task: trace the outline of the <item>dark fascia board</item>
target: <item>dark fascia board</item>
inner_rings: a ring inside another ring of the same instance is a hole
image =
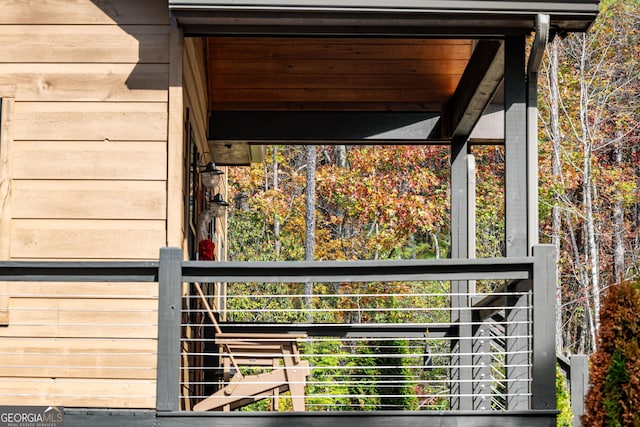
[[[528,34],[535,30],[535,15],[542,13],[550,16],[552,30],[561,33],[586,31],[599,12],[599,2],[594,0],[582,1],[502,1],[450,0],[259,0],[248,1],[214,0],[168,0],[172,16],[183,26],[186,35],[265,35],[374,36],[439,37],[500,36],[518,34]]]

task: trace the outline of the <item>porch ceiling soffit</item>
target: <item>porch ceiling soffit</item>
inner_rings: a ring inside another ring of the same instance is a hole
[[[599,11],[599,2],[594,0],[558,1],[494,1],[447,0],[267,0],[235,1],[231,0],[168,0],[172,15],[183,27],[186,35],[321,35],[422,36],[475,37],[488,36],[492,37],[519,34],[528,34],[534,30],[536,14],[542,13],[550,16],[552,31],[560,33],[585,31],[591,24]]]
[[[468,138],[483,115],[499,87],[504,75],[504,41],[480,40],[477,45],[444,114],[423,112],[337,111],[215,111],[211,114],[209,128],[211,132],[209,139],[210,148],[219,158],[217,162],[237,165],[237,160],[225,161],[231,152],[229,147],[243,146],[243,153],[248,153],[247,143],[256,144],[281,143],[310,143],[383,144],[406,143],[420,144],[433,143],[447,144],[454,138]],[[501,135],[477,135],[481,139],[500,139]],[[501,108],[495,103],[492,111]]]

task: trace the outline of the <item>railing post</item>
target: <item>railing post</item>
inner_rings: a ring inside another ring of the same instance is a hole
[[[504,79],[504,102],[505,106],[504,123],[505,177],[505,248],[507,257],[528,256],[527,199],[526,119],[525,38],[521,36],[510,36],[505,38]],[[506,345],[507,406],[508,410],[528,410],[529,402],[527,398],[529,373],[528,339],[524,338],[528,333],[528,295],[513,295],[508,298],[505,329]]]
[[[585,406],[585,399],[589,385],[588,356],[582,354],[570,356],[570,370],[571,374],[570,379],[571,407],[572,405],[573,418],[572,425],[575,427],[579,427],[581,424],[580,417],[584,414]]]
[[[555,377],[556,373],[555,334],[555,321],[556,317],[555,294],[557,283],[556,272],[557,252],[554,245],[536,245],[533,249],[534,262],[533,273],[533,360],[531,373],[532,381],[532,388],[531,409],[556,409]]]
[[[458,329],[459,333],[457,341],[451,340],[451,364],[452,368],[450,372],[451,388],[451,408],[455,410],[473,410],[472,355],[473,350],[472,343],[473,334],[469,306],[469,281],[458,281],[451,281],[451,321],[460,323]],[[469,258],[471,245],[468,238],[475,233],[475,229],[471,231],[470,226],[473,206],[469,206],[470,197],[469,193],[470,185],[471,162],[469,156],[469,145],[467,139],[456,138],[452,141],[451,149],[451,258]]]
[[[157,411],[177,411],[179,407],[180,377],[180,346],[181,324],[182,251],[177,248],[160,248],[159,276],[159,285],[158,338],[157,361],[157,384],[156,407]]]

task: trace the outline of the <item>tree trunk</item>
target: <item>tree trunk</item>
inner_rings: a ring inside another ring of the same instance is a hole
[[[558,81],[558,51],[560,42],[557,36],[550,45],[548,78],[550,113],[550,137],[552,145],[552,176],[554,182],[560,182],[562,178],[561,173],[561,138],[559,116],[560,95]],[[563,298],[562,282],[558,281],[556,289],[556,352],[562,352],[564,343],[563,336],[563,318],[562,314]],[[552,218],[552,243],[560,254],[560,247],[561,241],[560,237],[562,224],[560,206],[561,200],[560,196],[557,192],[553,195]],[[556,262],[556,277],[560,278],[560,264]]]
[[[621,282],[625,277],[624,266],[625,247],[624,244],[624,203],[623,196],[619,190],[617,190],[613,208],[613,222],[614,264],[614,281]],[[622,140],[622,136],[618,135],[613,149],[615,167],[619,169],[622,168],[623,159]]]
[[[314,260],[315,244],[315,228],[316,222],[315,211],[316,193],[315,189],[316,173],[316,148],[313,144],[306,147],[306,182],[305,199],[306,203],[305,218],[305,260],[310,261]]]
[[[583,334],[588,333],[591,339],[595,329],[593,325],[593,318],[590,303],[590,297],[588,275],[582,262],[578,242],[577,242],[575,229],[568,209],[565,209],[565,226],[570,239],[570,246],[572,250],[573,262],[575,270],[575,280],[582,289],[585,301],[583,324],[584,328],[581,330],[577,345],[578,353],[585,353],[587,339]]]
[[[281,248],[280,233],[280,223],[278,215],[278,212],[275,212],[274,217],[274,242],[275,256],[276,260],[280,259]],[[273,190],[277,192],[279,188],[279,174],[278,153],[278,149],[275,144],[273,147],[273,159],[272,163],[273,173]]]
[[[633,216],[632,225],[634,230],[640,230],[640,182],[637,181],[634,192],[635,196],[634,198],[635,202],[633,206]],[[630,246],[633,248],[631,265],[636,266],[636,274],[640,274],[640,250],[640,232],[636,232],[633,240]],[[630,159],[640,158],[640,150],[637,145],[633,145],[631,151]],[[640,177],[640,164],[636,163],[634,169],[636,180]]]
[[[346,159],[346,154],[347,150],[345,145],[336,145],[334,149],[335,157],[337,166],[342,168],[346,167],[347,162]]]
[[[581,34],[582,41],[580,63],[580,109],[579,113],[580,121],[580,137],[583,147],[583,158],[582,171],[584,222],[586,240],[584,256],[590,268],[591,297],[593,302],[593,310],[594,328],[591,332],[591,344],[593,349],[596,339],[596,332],[599,326],[600,298],[599,273],[599,263],[598,248],[596,243],[595,224],[593,205],[592,167],[593,145],[588,129],[588,116],[589,106],[588,85],[586,73],[587,39],[585,34]]]
[[[316,193],[315,189],[316,175],[316,159],[317,155],[315,145],[307,145],[306,150],[306,182],[305,199],[306,203],[305,218],[305,261],[313,261],[315,249],[315,228],[316,224],[315,209]],[[307,321],[312,322],[311,304],[313,292],[313,283],[304,283],[304,296],[303,300],[305,309],[308,310],[307,315]]]

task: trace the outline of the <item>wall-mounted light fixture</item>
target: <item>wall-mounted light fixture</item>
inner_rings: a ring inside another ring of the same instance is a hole
[[[224,216],[225,213],[229,205],[229,203],[225,201],[222,197],[220,193],[216,193],[209,201],[209,212],[216,218]]]
[[[222,175],[225,173],[216,167],[214,162],[210,161],[199,173],[201,181],[207,192],[207,204],[205,208],[212,217],[218,218],[224,216],[225,213],[229,205],[223,198],[219,191],[219,187]]]
[[[222,176],[224,172],[217,168],[213,162],[209,162],[204,169],[200,174],[201,179],[204,186],[208,189],[212,191],[218,187]]]

